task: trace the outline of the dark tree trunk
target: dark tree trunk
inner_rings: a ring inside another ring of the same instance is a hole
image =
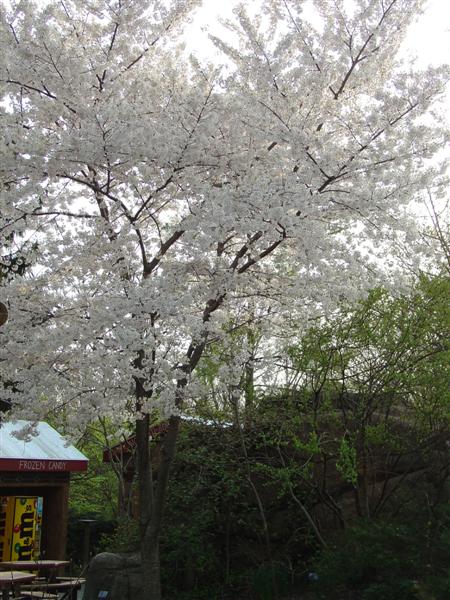
[[[141,548],[142,580],[142,600],[161,600],[162,596],[160,568],[159,544],[157,543],[151,547]]]
[[[138,463],[139,505],[141,540],[142,584],[142,600],[162,600],[159,553],[159,539],[161,531],[162,520],[169,478],[170,467],[175,455],[175,449],[179,428],[179,417],[172,416],[169,420],[168,430],[164,435],[161,450],[161,458],[158,467],[157,481],[153,482],[153,478],[149,440],[149,417],[147,415],[136,423],[136,436]]]
[[[170,468],[174,458],[180,423],[180,417],[171,415],[168,422],[168,428],[163,437],[160,460],[158,465],[156,483],[153,478],[149,439],[150,419],[149,415],[145,415],[136,422],[136,439],[138,470],[140,527],[141,537],[142,583],[142,600],[162,600],[159,552],[159,541],[161,530],[163,514],[168,487]],[[206,333],[200,343],[191,343],[188,350],[186,363],[178,372],[183,375],[178,379],[178,388],[175,404],[179,410],[182,405],[182,398],[183,390],[187,384],[189,375],[193,372],[199,361],[205,348],[207,340]],[[203,314],[203,323],[208,322],[213,312],[221,306],[225,298],[225,293],[216,298],[209,300],[206,304]],[[141,411],[143,398],[148,398],[152,395],[153,390],[146,391],[143,381],[136,377],[136,410]],[[145,352],[141,351],[136,358],[135,366],[142,368],[142,362]],[[155,364],[155,353],[152,358]]]

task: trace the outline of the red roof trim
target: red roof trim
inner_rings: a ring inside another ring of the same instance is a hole
[[[87,470],[88,465],[88,461],[78,460],[58,460],[38,459],[22,458],[24,459],[12,458],[0,458],[0,471],[33,472],[70,472],[74,471],[78,472]]]
[[[103,453],[103,462],[119,461],[133,454],[136,448],[136,437],[133,435],[126,440],[116,445],[109,449],[105,449]],[[162,422],[150,428],[149,433],[149,438],[152,439],[157,435],[166,432],[168,429],[168,422]]]

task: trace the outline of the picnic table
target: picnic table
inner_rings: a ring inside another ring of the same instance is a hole
[[[13,591],[15,596],[20,595],[20,588],[21,584],[28,583],[32,582],[37,576],[32,573],[25,573],[20,571],[12,570],[0,572],[0,588],[2,595],[2,600],[8,600],[10,596],[10,591]]]
[[[29,585],[24,587],[24,591],[22,591],[22,596],[25,598],[36,598],[51,599],[55,598],[75,600],[77,599],[77,592],[85,581],[85,579],[80,577],[69,577],[65,578],[61,577],[51,582],[45,581],[38,581],[34,582]]]
[[[69,565],[71,561],[63,560],[21,560],[17,561],[8,561],[0,562],[0,569],[3,571],[34,571],[40,574],[43,572],[49,580],[53,579],[57,570]]]
[[[67,598],[76,599],[77,591],[85,580],[81,578],[61,577],[56,577],[56,572],[60,569],[69,565],[71,562],[64,560],[44,560],[38,560],[8,561],[0,562],[1,575],[6,579],[13,573],[24,576],[23,583],[28,584],[23,586],[21,593],[23,598],[41,598],[45,599],[56,598],[58,593],[63,593]],[[33,573],[24,573],[24,571],[29,571],[38,572],[38,577]],[[7,593],[9,593],[10,585]],[[4,599],[8,596],[4,595]]]

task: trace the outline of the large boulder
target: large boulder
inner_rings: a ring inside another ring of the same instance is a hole
[[[139,555],[122,555],[105,552],[97,555],[91,560],[87,573],[85,587],[83,596],[83,600],[97,600],[100,598],[107,598],[107,600],[135,600],[141,596],[141,567]]]

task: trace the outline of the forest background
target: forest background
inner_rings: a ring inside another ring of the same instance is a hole
[[[342,306],[336,317],[320,322],[290,345],[283,368],[289,371],[289,384],[268,392],[254,383],[252,371],[258,361],[259,336],[254,329],[238,330],[232,341],[232,348],[214,347],[200,367],[211,394],[200,399],[190,418],[184,419],[162,534],[164,587],[172,597],[189,599],[241,597],[263,599],[300,597],[304,598],[425,599],[445,600],[450,592],[450,578],[446,558],[450,550],[449,458],[448,445],[449,419],[449,287],[448,270],[439,275],[421,278],[414,292],[395,299],[380,287],[356,306]],[[113,465],[101,461],[108,439],[108,423],[104,419],[88,430],[79,444],[91,459],[89,475],[81,475],[72,483],[69,549],[75,564],[82,561],[83,518],[93,518],[91,551],[137,552],[139,546],[138,523],[129,517],[129,507],[118,499],[125,465],[119,460]],[[254,352],[251,372],[248,368],[241,374],[246,403],[240,406],[233,400],[233,389],[227,395],[215,394],[214,381],[221,364],[240,346],[240,336],[251,336]],[[157,433],[153,445],[158,446],[161,433]]]

